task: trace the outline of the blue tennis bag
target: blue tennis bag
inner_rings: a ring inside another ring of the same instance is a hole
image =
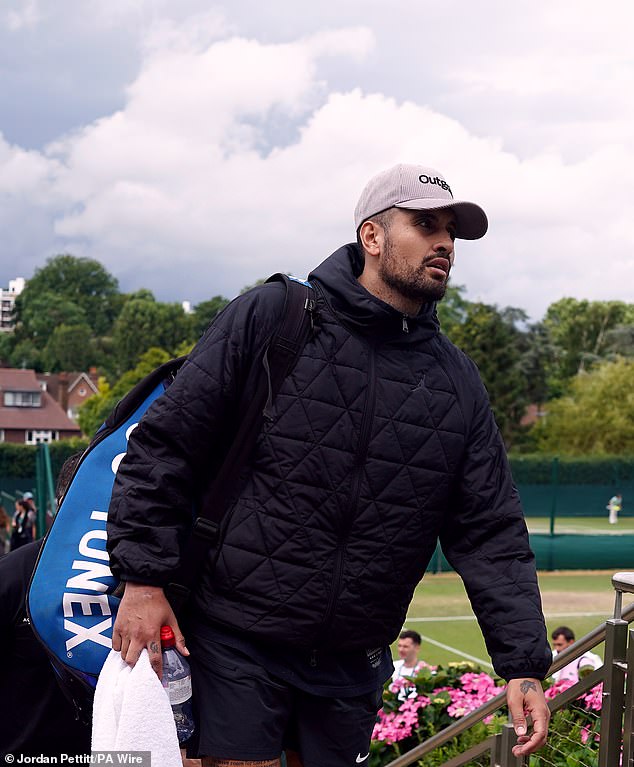
[[[114,481],[119,464],[126,452],[128,438],[151,403],[166,390],[184,361],[183,357],[162,365],[136,385],[126,397],[118,403],[81,457],[59,506],[58,512],[42,546],[29,588],[27,607],[33,631],[48,652],[62,688],[69,696],[82,719],[89,720],[92,696],[98,676],[112,645],[112,631],[119,601],[117,594],[118,582],[111,573],[106,545],[106,519]]]
[[[31,580],[27,601],[27,610],[33,631],[48,653],[62,690],[74,705],[78,719],[89,722],[92,715],[92,701],[99,673],[112,646],[112,633],[122,589],[110,570],[106,542],[107,514],[116,473],[126,451],[129,437],[148,408],[170,385],[186,358],[181,357],[164,364],[140,381],[114,408],[81,457],[60,502],[58,512],[42,546]],[[208,496],[201,505],[196,520],[192,509],[192,532],[189,548],[170,599],[175,610],[184,604],[200,566],[210,547],[209,529],[218,531],[226,508],[224,501],[260,430],[262,414],[290,370],[313,327],[314,300],[310,283],[281,274],[268,279],[283,282],[286,288],[286,298],[280,326],[262,353],[262,371],[268,368],[268,376],[256,371],[257,393],[244,408],[238,429]]]

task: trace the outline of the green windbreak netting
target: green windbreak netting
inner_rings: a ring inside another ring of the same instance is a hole
[[[527,517],[579,517],[608,517],[606,506],[610,498],[618,493],[622,495],[622,507],[618,518],[634,517],[634,458],[619,457],[584,459],[561,459],[537,456],[510,458],[514,480],[520,493],[524,510]]]

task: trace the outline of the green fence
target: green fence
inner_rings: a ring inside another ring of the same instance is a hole
[[[631,519],[621,535],[594,535],[590,529],[585,535],[571,534],[563,522],[573,517],[602,518],[607,521],[607,502],[613,495],[620,493],[624,501],[618,518],[634,517],[634,456],[613,456],[597,458],[561,458],[535,455],[510,457],[510,461],[514,479],[520,493],[525,513],[531,527],[531,518],[547,518],[545,525],[534,524],[538,531],[531,534],[531,542],[540,569],[613,569],[634,567],[634,537]],[[35,447],[0,444],[0,501],[12,514],[13,500],[27,490],[34,493],[39,511],[38,532],[43,533],[55,511],[53,487],[59,469],[69,455],[85,447],[85,443],[75,440]],[[439,549],[428,567],[432,572],[451,569]],[[551,534],[541,534],[549,529]]]
[[[586,459],[566,459],[554,457],[527,456],[523,457],[512,457],[510,461],[514,479],[521,497],[525,515],[531,517],[607,517],[606,505],[609,499],[619,492],[623,497],[623,505],[619,517],[634,517],[634,457],[613,457]]]

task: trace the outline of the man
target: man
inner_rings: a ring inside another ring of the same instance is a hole
[[[399,659],[394,662],[394,672],[392,676],[393,679],[412,676],[416,673],[419,663],[418,659],[422,638],[418,632],[411,630],[405,630],[400,633],[397,647],[398,651]]]
[[[602,659],[597,655],[591,652],[586,652],[578,658],[574,660],[552,675],[555,681],[567,680],[576,683],[581,676],[603,665]],[[551,633],[553,652],[553,657],[562,652],[573,644],[575,640],[575,634],[568,626],[560,626]]]
[[[364,189],[355,212],[357,243],[342,247],[309,275],[316,295],[315,329],[271,406],[247,466],[242,471],[226,516],[217,560],[211,552],[190,605],[188,635],[198,715],[195,752],[203,757],[203,766],[277,765],[284,746],[296,746],[305,767],[364,764],[383,684],[393,672],[388,648],[403,624],[411,598],[440,539],[447,558],[463,578],[498,673],[508,680],[508,700],[519,738],[515,755],[530,753],[545,743],[548,715],[540,684],[551,660],[525,523],[487,397],[474,364],[440,334],[434,304],[443,297],[454,260],[454,238],[475,239],[485,235],[488,220],[479,205],[455,200],[445,179],[433,169],[402,165],[375,176]],[[219,463],[242,408],[253,394],[252,365],[261,370],[262,351],[281,320],[284,296],[281,286],[263,285],[235,299],[212,324],[173,383],[134,430],[115,482],[108,529],[112,568],[127,584],[113,634],[113,646],[133,665],[145,646],[160,674],[160,624],[173,626],[181,652],[190,654],[163,590],[177,568],[191,522],[191,509]],[[527,734],[525,712],[533,716],[533,732]]]
[[[617,524],[618,520],[618,513],[620,512],[622,505],[622,498],[621,494],[617,494],[611,497],[606,507],[609,512],[609,524]]]

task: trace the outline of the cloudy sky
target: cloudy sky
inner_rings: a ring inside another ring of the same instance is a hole
[[[27,278],[51,256],[62,251],[99,259],[127,291],[148,287],[162,300],[204,300],[216,294],[235,295],[241,287],[278,270],[304,274],[354,235],[352,213],[362,187],[371,175],[397,162],[417,162],[443,171],[456,197],[478,201],[489,214],[490,231],[482,241],[459,243],[453,278],[473,300],[523,308],[539,320],[549,303],[563,297],[634,300],[634,45],[634,4],[629,0],[477,0],[381,0],[323,0],[319,3],[187,0],[0,0],[0,285],[19,275]]]

